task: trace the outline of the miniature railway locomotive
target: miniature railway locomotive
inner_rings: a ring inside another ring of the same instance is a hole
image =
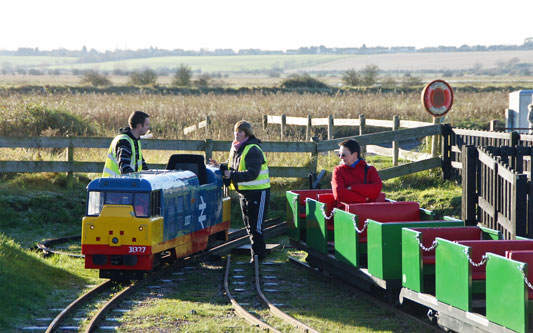
[[[205,249],[210,241],[226,241],[230,222],[230,198],[223,195],[220,169],[204,165],[203,155],[172,155],[165,170],[151,170],[110,178],[99,178],[91,182],[88,186],[86,214],[82,222],[82,252],[85,256],[85,268],[100,269],[100,277],[118,280],[140,278],[147,272],[152,270],[164,258],[182,258]]]

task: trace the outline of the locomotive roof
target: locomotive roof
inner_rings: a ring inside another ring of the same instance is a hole
[[[146,171],[139,172],[108,178],[99,178],[91,181],[87,187],[88,191],[107,191],[111,190],[130,191],[150,191],[154,190],[185,186],[187,184],[183,181],[198,177],[193,172],[189,171],[159,170],[148,170]]]

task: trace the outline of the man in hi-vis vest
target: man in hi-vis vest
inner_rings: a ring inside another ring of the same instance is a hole
[[[270,181],[267,160],[262,150],[259,145],[261,141],[254,136],[252,125],[246,121],[238,121],[234,127],[234,139],[227,164],[223,164],[221,168],[224,172],[223,177],[231,181],[230,189],[236,190],[239,194],[243,220],[251,242],[251,264],[254,260],[254,255],[258,256],[260,262],[266,257],[265,243],[263,233],[263,223],[265,219],[270,196]],[[217,165],[216,161],[210,160],[211,165]]]
[[[144,170],[149,170],[142,156],[141,146],[139,138],[147,133],[150,128],[150,122],[149,115],[141,111],[135,111],[130,116],[128,120],[129,128],[120,129],[120,134],[114,138],[109,148],[103,172],[101,177],[113,177],[132,172],[136,172]]]

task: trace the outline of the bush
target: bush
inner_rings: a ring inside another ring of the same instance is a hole
[[[194,83],[195,85],[196,86],[200,88],[204,88],[208,87],[210,83],[211,77],[209,74],[205,73],[201,75],[200,76]]]
[[[306,73],[301,75],[295,74],[290,76],[281,83],[281,88],[306,88],[319,89],[330,88],[326,84],[317,79],[311,77],[309,74]]]
[[[191,83],[192,73],[192,69],[188,66],[184,64],[180,64],[180,66],[177,70],[173,77],[172,85],[179,86],[189,86]]]
[[[28,71],[29,76],[30,75],[43,75],[45,74],[41,71],[37,69],[36,69],[33,68]]]
[[[49,108],[42,104],[25,104],[23,110],[16,112],[15,119],[10,122],[3,122],[0,128],[0,135],[5,136],[38,136],[42,135],[53,136],[77,135],[78,136],[91,135],[96,134],[92,126],[78,116],[61,109],[55,109]]]
[[[101,74],[97,71],[93,70],[89,70],[84,73],[82,78],[81,81],[82,84],[89,84],[95,87],[100,86],[107,86],[111,85],[111,81],[105,75]]]
[[[361,71],[362,77],[362,84],[366,86],[370,86],[374,85],[377,81],[377,74],[379,69],[378,66],[374,65],[368,65]]]
[[[359,75],[354,69],[351,69],[344,72],[342,78],[343,83],[348,86],[356,86],[360,84],[360,80]]]
[[[422,85],[422,81],[419,77],[413,76],[411,76],[408,72],[404,77],[402,81],[402,86],[405,87],[410,87]]]
[[[129,74],[130,82],[130,84],[135,85],[156,85],[157,77],[157,73],[153,70],[148,68],[141,71],[135,71]]]

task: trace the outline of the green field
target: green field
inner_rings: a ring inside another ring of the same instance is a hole
[[[206,72],[229,72],[262,71],[273,69],[291,70],[318,65],[346,58],[347,55],[247,55],[243,56],[177,56],[131,59],[93,63],[79,63],[76,58],[71,58],[32,56],[0,56],[0,68],[8,67],[15,68],[20,67],[24,68],[53,69],[95,69],[109,71],[116,69],[125,70],[133,70],[148,67],[153,69],[168,68],[175,68],[183,63],[191,67],[194,71],[199,70]]]
[[[34,68],[47,69],[53,66],[59,66],[76,63],[78,59],[73,57],[60,57],[38,56],[0,56],[0,69],[7,69],[11,68],[14,69],[19,67],[27,69]]]
[[[221,56],[173,56],[129,59],[99,62],[85,62],[75,57],[19,56],[0,56],[0,69],[47,69],[51,70],[58,69],[68,70],[75,69],[95,69],[103,71],[111,71],[117,69],[128,71],[149,67],[155,70],[162,69],[174,69],[183,63],[191,67],[194,71],[211,72],[241,72],[268,71],[273,69],[282,70],[286,73],[307,71],[312,72],[341,72],[352,68],[359,70],[370,64],[377,65],[380,70],[393,72],[400,71],[468,71],[474,68],[484,69],[505,67],[512,63],[522,69],[529,66],[533,63],[533,50],[517,50],[515,51],[453,52],[360,54],[354,55],[330,55],[326,54],[292,55],[287,54],[277,55],[243,55]]]

